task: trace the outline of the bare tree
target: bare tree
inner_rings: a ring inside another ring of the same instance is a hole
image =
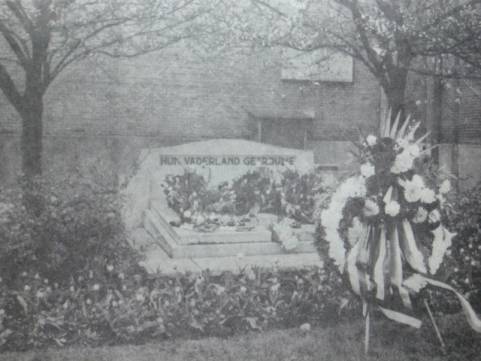
[[[217,0],[8,0],[0,2],[0,32],[3,42],[0,46],[0,89],[18,113],[22,122],[21,146],[23,174],[29,178],[42,173],[42,145],[44,96],[48,88],[61,72],[72,64],[95,54],[102,54],[115,57],[131,57],[163,49],[173,44],[186,40],[200,37],[204,30],[211,31],[209,15],[216,8]]]

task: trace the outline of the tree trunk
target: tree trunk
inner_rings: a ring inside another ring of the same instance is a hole
[[[23,174],[27,179],[31,179],[36,176],[41,175],[42,171],[42,156],[43,144],[42,140],[43,136],[43,121],[42,123],[43,107],[41,99],[40,101],[30,101],[26,108],[21,114],[22,120],[21,148],[22,154],[22,168]]]
[[[42,174],[43,128],[43,98],[41,94],[34,92],[30,92],[24,105],[20,112],[22,119],[21,150],[22,154],[23,190],[23,201],[26,208],[32,215],[36,216],[40,215],[43,209],[44,203],[41,191],[36,186],[35,178]]]
[[[391,111],[391,119],[394,120],[400,112],[402,121],[405,117],[405,96],[407,80],[407,72],[402,71],[391,78],[390,84],[384,87],[385,94],[388,102],[388,107]]]
[[[432,143],[437,146],[433,148],[432,153],[432,158],[435,165],[439,168],[440,160],[440,155],[439,146],[442,141],[442,132],[443,110],[443,94],[444,90],[443,79],[441,75],[436,75],[434,79],[433,90],[433,108],[432,117],[433,115],[432,124]]]

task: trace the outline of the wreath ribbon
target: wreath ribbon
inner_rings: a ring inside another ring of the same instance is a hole
[[[425,259],[418,246],[412,227],[408,220],[404,219],[390,224],[371,225],[361,224],[362,230],[360,237],[352,237],[349,241],[352,246],[346,255],[345,272],[348,276],[349,282],[354,293],[361,297],[364,304],[374,290],[376,300],[381,301],[385,300],[387,292],[396,289],[399,293],[403,306],[412,311],[410,293],[415,293],[428,284],[454,293],[461,305],[464,314],[469,324],[474,331],[481,333],[481,321],[477,316],[469,302],[461,294],[448,284],[425,276],[427,268]],[[407,314],[387,308],[381,305],[376,304],[380,311],[389,319],[418,328],[422,325],[420,320]],[[436,242],[444,242],[450,244],[452,235],[440,225],[433,233]],[[403,259],[416,272],[405,281],[403,269]]]

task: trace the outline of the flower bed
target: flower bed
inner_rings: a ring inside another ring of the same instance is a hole
[[[61,285],[53,283],[37,274],[23,273],[19,284],[14,289],[0,282],[0,349],[11,350],[78,344],[97,345],[144,342],[149,340],[178,337],[224,336],[251,330],[263,330],[279,327],[297,326],[305,322],[318,323],[336,318],[340,300],[346,296],[341,291],[339,276],[319,269],[288,271],[272,271],[248,268],[235,275],[228,272],[215,276],[207,272],[200,275],[182,274],[170,277],[158,275],[150,276],[138,274],[127,277],[109,264],[101,274],[90,272],[72,277],[70,283]]]

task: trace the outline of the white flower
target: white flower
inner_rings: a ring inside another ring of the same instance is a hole
[[[436,209],[429,213],[429,222],[432,223],[436,223],[440,221],[441,220],[441,216],[439,211]]]
[[[333,259],[335,263],[341,271],[343,271],[345,262],[346,250],[344,246],[344,242],[340,236],[338,230],[339,224],[343,216],[343,209],[348,199],[352,197],[364,197],[367,191],[366,189],[365,180],[362,176],[347,178],[337,189],[332,196],[329,206],[321,213],[321,223],[324,228],[326,235],[326,239],[329,244],[329,257]]]
[[[421,191],[421,196],[420,198],[423,203],[430,204],[435,202],[436,200],[436,196],[433,190],[432,190],[428,188],[423,188]]]
[[[377,202],[372,199],[368,198],[368,200],[367,198],[364,205],[363,212],[364,216],[368,217],[377,215],[379,212],[379,207],[377,203]]]
[[[75,290],[74,286],[71,286],[70,288],[70,292],[75,292]]]
[[[393,166],[391,168],[391,172],[395,174],[399,174],[407,171],[411,169],[413,166],[414,157],[407,151],[402,152],[396,156]]]
[[[411,156],[415,158],[419,157],[419,156],[421,152],[419,146],[416,144],[412,144],[407,147],[407,150]]]
[[[89,305],[93,304],[92,303],[91,299],[87,298],[86,300],[86,304]]]
[[[125,273],[121,272],[118,274],[118,278],[122,280],[125,278],[124,274]]]
[[[414,175],[411,180],[399,180],[400,185],[404,188],[404,196],[407,202],[413,203],[419,201],[421,197],[424,187],[424,183],[421,177],[417,175]]]
[[[400,210],[400,206],[398,202],[396,201],[391,201],[385,205],[385,213],[391,216],[392,217],[394,217],[398,215]]]
[[[24,288],[25,291],[27,292],[31,290],[31,287],[29,285],[25,285]]]
[[[371,134],[366,137],[366,141],[369,146],[374,146],[377,142],[377,137]]]
[[[423,207],[418,207],[417,213],[416,214],[413,219],[413,222],[416,223],[422,223],[426,221],[428,214],[427,210]]]
[[[93,290],[96,291],[100,290],[100,285],[98,284],[94,284],[93,286]]]
[[[246,293],[247,290],[245,286],[241,286],[240,288],[240,292],[242,293]]]
[[[308,332],[311,330],[311,325],[309,323],[305,323],[301,325],[300,328],[301,331]]]
[[[412,276],[407,279],[403,282],[403,286],[404,286],[415,293],[419,293],[423,288],[427,286],[427,282],[425,278],[418,274],[413,274]]]
[[[408,147],[409,145],[409,143],[407,139],[403,138],[398,138],[397,140],[396,138],[396,143],[400,149],[401,148],[404,149]]]
[[[366,178],[368,178],[374,175],[375,173],[375,166],[370,163],[365,163],[361,165],[360,170],[362,176]]]
[[[184,211],[183,215],[185,218],[189,218],[193,215],[192,214],[190,210],[185,210],[187,211]]]
[[[112,272],[114,269],[113,265],[110,265],[110,264],[106,266],[106,268],[108,272]]]
[[[146,301],[145,300],[145,298],[143,294],[141,293],[137,293],[135,297],[137,301],[142,302]]]
[[[22,278],[23,277],[27,277],[27,272],[25,271],[21,273]]]
[[[447,179],[443,181],[440,186],[439,191],[441,194],[445,194],[449,192],[451,189],[451,184],[449,180]]]
[[[273,226],[272,231],[275,238],[281,245],[283,249],[287,251],[291,251],[298,247],[299,243],[299,239],[290,226],[286,218],[285,220],[278,223]]]

